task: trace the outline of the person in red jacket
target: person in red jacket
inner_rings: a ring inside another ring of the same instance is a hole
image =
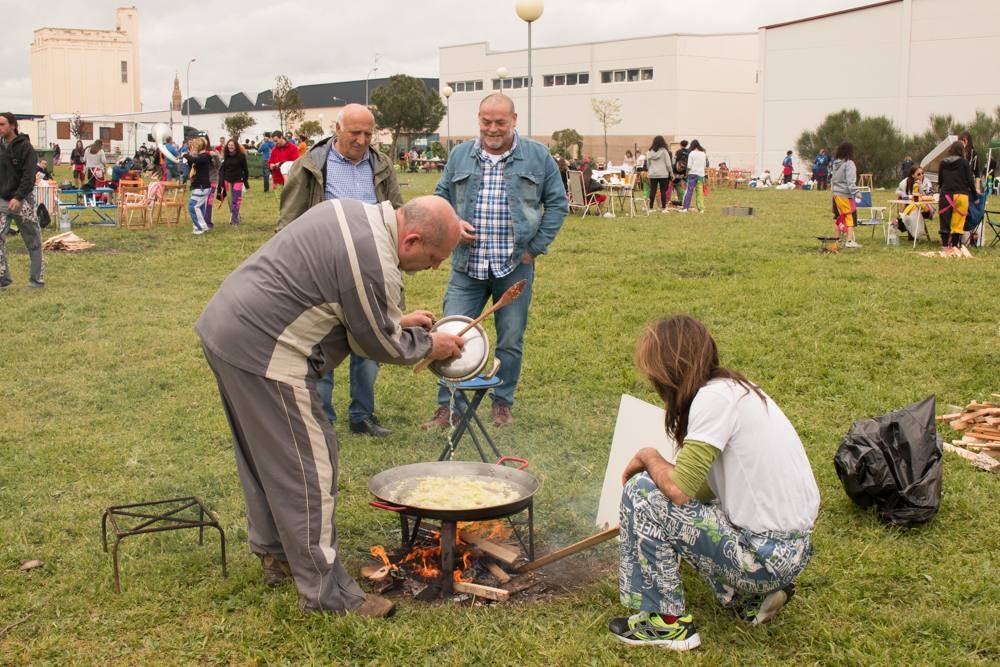
[[[281,133],[275,133],[277,142],[270,155],[268,162],[274,185],[281,186],[284,184],[285,178],[280,169],[282,163],[287,162],[293,162],[299,158],[298,148],[287,140]]]

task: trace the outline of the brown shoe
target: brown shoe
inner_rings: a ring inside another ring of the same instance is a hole
[[[368,594],[360,606],[355,609],[351,612],[361,616],[373,618],[389,618],[395,611],[395,603],[384,597],[374,594]]]
[[[501,401],[498,400],[493,402],[492,409],[492,414],[493,422],[496,427],[502,427],[512,425],[514,422],[511,406]]]
[[[263,570],[263,579],[265,584],[271,587],[276,587],[281,585],[292,578],[290,567],[288,563],[270,554],[258,554]]]
[[[437,409],[431,421],[423,423],[420,427],[426,430],[430,430],[438,428],[445,428],[457,423],[457,416],[451,413],[449,407],[445,405],[441,405]]]

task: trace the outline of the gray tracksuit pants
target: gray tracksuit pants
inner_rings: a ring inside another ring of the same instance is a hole
[[[289,563],[303,605],[306,609],[345,612],[360,605],[366,596],[345,569],[339,555],[334,513],[337,486],[338,448],[336,437],[324,415],[314,380],[307,381],[307,387],[301,388],[253,374],[231,365],[205,349],[205,356],[215,375],[226,415],[233,434],[236,463],[247,507],[250,547],[256,554],[270,554]]]
[[[34,195],[32,194],[25,198],[17,214],[13,214],[8,211],[9,202],[0,198],[0,216],[4,217],[0,225],[0,285],[9,284],[12,280],[9,269],[6,247],[6,238],[9,232],[9,219],[13,218],[17,223],[21,237],[29,254],[30,268],[30,279],[38,283],[44,282],[44,263],[41,245],[41,231],[38,220]]]

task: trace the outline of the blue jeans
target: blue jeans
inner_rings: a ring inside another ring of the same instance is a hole
[[[512,273],[502,278],[491,277],[485,280],[474,279],[464,273],[452,270],[444,300],[443,315],[462,315],[472,318],[479,317],[491,296],[494,302],[500,299],[506,290],[521,279],[527,279],[526,288],[519,298],[494,314],[497,337],[495,355],[502,363],[498,375],[503,382],[491,394],[493,401],[499,400],[511,406],[514,402],[514,395],[521,371],[524,336],[532,293],[535,263],[525,264],[519,262]],[[438,393],[438,404],[447,405],[451,394],[442,387]]]
[[[270,171],[267,164],[267,160],[264,160],[263,163],[262,173],[263,179],[263,192],[269,192],[270,186]]]
[[[680,616],[686,613],[684,594],[680,573],[680,560],[686,560],[706,580],[722,607],[735,606],[742,598],[769,593],[787,586],[801,574],[813,555],[810,532],[755,532],[733,525],[717,503],[706,503],[693,499],[682,505],[676,505],[659,490],[645,471],[629,480],[624,488],[620,513],[620,541],[619,588],[622,605],[633,609]]]
[[[191,188],[188,210],[195,230],[204,231],[208,229],[208,224],[204,215],[204,208],[206,201],[210,200],[211,192],[211,188]]]
[[[379,368],[379,363],[351,353],[349,367],[349,388],[351,399],[348,411],[349,422],[359,422],[373,416],[375,409],[374,387]],[[317,382],[317,389],[323,403],[323,409],[328,419],[332,422],[336,420],[336,413],[332,403],[332,397],[334,382],[333,370],[322,376]]]

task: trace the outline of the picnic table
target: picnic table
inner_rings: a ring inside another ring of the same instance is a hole
[[[117,222],[114,214],[118,206],[113,202],[114,189],[106,187],[86,189],[80,188],[62,189],[58,191],[60,215],[63,221],[69,226],[85,215],[92,214],[97,220],[91,220],[91,224],[117,226]]]

